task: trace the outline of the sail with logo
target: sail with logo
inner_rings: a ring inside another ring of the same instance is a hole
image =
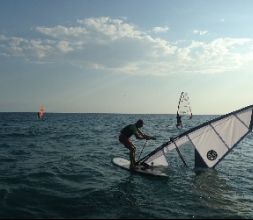
[[[151,166],[168,166],[167,156],[172,150],[176,150],[185,165],[187,166],[188,162],[186,161],[184,156],[181,151],[181,147],[186,144],[191,146],[194,150],[194,168],[213,168],[219,164],[231,151],[237,144],[241,141],[252,131],[253,121],[253,105],[252,105],[227,114],[214,119],[210,121],[204,123],[181,134],[173,138],[171,138],[156,149],[141,159],[140,158],[139,163],[145,164]]]

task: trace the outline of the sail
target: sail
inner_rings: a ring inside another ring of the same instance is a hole
[[[40,118],[43,118],[45,113],[45,109],[43,105],[42,104],[38,113],[38,117]]]
[[[143,158],[138,162],[142,162],[154,166],[168,166],[168,163],[166,159],[166,156],[171,150],[176,149],[180,154],[180,147],[187,143],[189,143],[195,150],[195,167],[203,167],[214,168],[244,137],[252,131],[253,121],[253,105],[246,107],[241,109],[219,117],[210,121],[204,123],[181,134],[175,138],[171,139]]]
[[[185,92],[181,92],[178,103],[178,107],[177,111],[179,115],[184,117],[185,116],[189,117],[191,120],[192,116],[192,112],[191,109],[190,100],[188,95],[189,94]]]

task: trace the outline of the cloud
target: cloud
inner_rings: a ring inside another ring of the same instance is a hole
[[[179,51],[180,56],[179,59],[187,65],[188,72],[211,73],[218,73],[231,71],[239,68],[245,63],[249,61],[248,57],[253,57],[248,55],[251,54],[250,49],[247,50],[246,53],[241,53],[239,49],[245,49],[249,46],[252,47],[253,43],[253,39],[245,38],[238,38],[240,39],[232,38],[219,38],[210,42],[206,42],[194,41],[193,40],[191,44],[184,48],[180,48]]]
[[[202,35],[200,36],[208,34],[208,31],[204,30],[194,30],[193,33],[198,35]]]
[[[86,37],[88,32],[85,27],[67,27],[59,25],[58,26],[52,27],[36,27],[35,30],[40,33],[44,35],[55,39],[62,40],[72,40],[79,39],[83,37],[84,38]]]
[[[51,28],[47,27],[37,27],[36,30],[41,33],[48,36],[61,40],[66,39],[70,40],[77,39],[81,40],[86,43],[92,40],[99,40],[100,44],[102,42],[112,41],[124,38],[128,38],[139,39],[143,37],[143,33],[137,29],[134,25],[126,23],[123,19],[112,19],[109,17],[100,17],[98,18],[89,18],[77,21],[79,26],[71,27],[67,27],[59,25]]]
[[[159,75],[164,75],[186,73],[221,73],[226,72],[240,68],[244,64],[252,62],[253,57],[252,54],[253,40],[250,38],[219,38],[209,41],[184,41],[183,43],[179,41],[174,42],[157,37],[153,37],[150,33],[142,30],[137,26],[129,22],[125,19],[115,19],[108,17],[97,17],[78,20],[75,25],[67,26],[58,25],[51,27],[41,26],[34,29],[41,36],[38,38],[26,38],[2,35],[0,33],[0,56],[11,57],[17,57],[42,64],[48,62],[60,63],[64,62],[76,67],[86,69],[118,74]],[[169,28],[155,27],[155,31],[169,30]],[[194,30],[196,34],[207,34],[207,31]]]
[[[0,38],[0,43],[1,47],[0,48],[2,53],[8,54],[8,56],[22,57],[31,58],[43,58],[53,51],[53,43],[49,41],[43,41],[36,39],[28,40],[23,38],[17,37],[11,37],[9,38],[5,36],[4,36]]]
[[[71,47],[69,42],[67,41],[59,41],[57,46],[59,50],[63,52],[63,53],[67,53],[72,51],[75,50]]]
[[[156,26],[158,27],[153,27],[152,31],[155,33],[164,33],[169,31],[170,29],[170,28],[166,26],[162,27],[160,27]]]

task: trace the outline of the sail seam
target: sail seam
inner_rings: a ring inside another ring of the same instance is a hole
[[[248,129],[250,128],[235,114],[234,116]]]
[[[212,168],[215,168],[228,154],[242,141],[249,133],[249,131],[247,132],[234,144],[232,148],[227,151],[217,162],[218,163],[214,164]]]
[[[196,149],[197,149],[195,145],[191,139],[188,134],[186,136],[191,143],[195,148]]]
[[[228,145],[225,141],[216,130],[212,124],[210,124],[210,126],[214,131],[216,134],[227,148],[230,149]]]
[[[163,151],[163,155],[168,165],[169,167],[169,165],[166,155],[164,151],[165,148],[163,148],[162,153]]]
[[[178,153],[180,158],[186,167],[188,167],[186,162],[183,157],[177,145],[174,141],[172,141],[176,148],[175,148],[177,152]]]

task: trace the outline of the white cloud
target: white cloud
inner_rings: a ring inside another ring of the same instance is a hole
[[[65,53],[66,53],[70,52],[74,50],[70,45],[70,43],[66,41],[59,41],[57,46],[59,49],[61,51]]]
[[[43,58],[47,56],[52,52],[55,50],[53,50],[54,46],[54,42],[46,40],[42,41],[43,40],[36,39],[28,40],[23,38],[17,37],[11,37],[9,38],[5,36],[2,40],[0,40],[2,46],[0,48],[2,48],[2,52],[11,56],[22,57],[34,59],[38,58],[39,59]]]
[[[253,58],[252,47],[253,49],[253,39],[249,38],[220,38],[209,41],[184,41],[181,46],[177,41],[173,42],[160,38],[153,37],[147,32],[142,31],[138,26],[130,23],[125,19],[113,19],[109,17],[101,17],[97,18],[90,18],[77,21],[76,25],[68,26],[59,25],[52,27],[38,27],[34,29],[42,36],[36,39],[28,39],[17,37],[9,37],[0,34],[0,56],[13,56],[20,57],[39,62],[41,64],[48,61],[62,62],[62,59],[72,65],[84,68],[113,73],[117,73],[147,75],[164,75],[182,73],[220,73],[237,69],[248,62],[252,62]],[[195,30],[195,34],[207,34],[207,31],[201,31]],[[163,30],[157,27],[157,31]]]
[[[211,73],[218,73],[225,72],[237,69],[241,67],[243,63],[248,62],[247,58],[252,56],[248,55],[251,54],[250,50],[243,54],[240,53],[239,49],[243,47],[248,47],[249,45],[253,45],[253,39],[243,38],[238,39],[232,38],[219,38],[207,43],[194,41],[188,46],[184,48],[179,49],[179,60],[185,63],[188,68],[188,72]]]
[[[123,38],[142,38],[143,33],[140,31],[132,24],[127,23],[124,19],[113,19],[109,17],[100,17],[96,18],[89,18],[77,21],[77,26],[67,27],[59,25],[54,27],[37,27],[36,30],[41,33],[48,36],[61,40],[65,39],[81,39],[84,41],[90,41],[93,37],[95,41],[98,38],[102,39],[102,36],[106,40],[115,40]]]
[[[28,42],[27,43],[27,47],[25,49],[26,52],[33,52],[39,57],[37,58],[42,58],[47,56],[52,50],[53,46],[48,44],[44,44],[44,42],[40,40],[32,40]]]
[[[152,31],[155,33],[164,33],[169,31],[170,29],[170,28],[166,26],[162,27],[156,26],[158,27],[153,27]]]
[[[36,30],[41,33],[48,36],[59,39],[60,39],[79,38],[86,35],[88,32],[85,27],[66,27],[59,25],[51,28],[47,27],[36,27]]]
[[[193,33],[201,36],[208,34],[208,31],[204,30],[193,30]]]
[[[3,35],[0,34],[0,41],[4,41],[8,39]]]
[[[78,20],[78,24],[79,23],[83,25],[88,29],[90,34],[95,34],[95,33],[106,36],[111,40],[115,40],[123,38],[142,38],[142,34],[134,25],[126,23],[125,20],[117,19],[112,19],[108,17],[100,17],[98,18],[90,18],[82,20]]]

